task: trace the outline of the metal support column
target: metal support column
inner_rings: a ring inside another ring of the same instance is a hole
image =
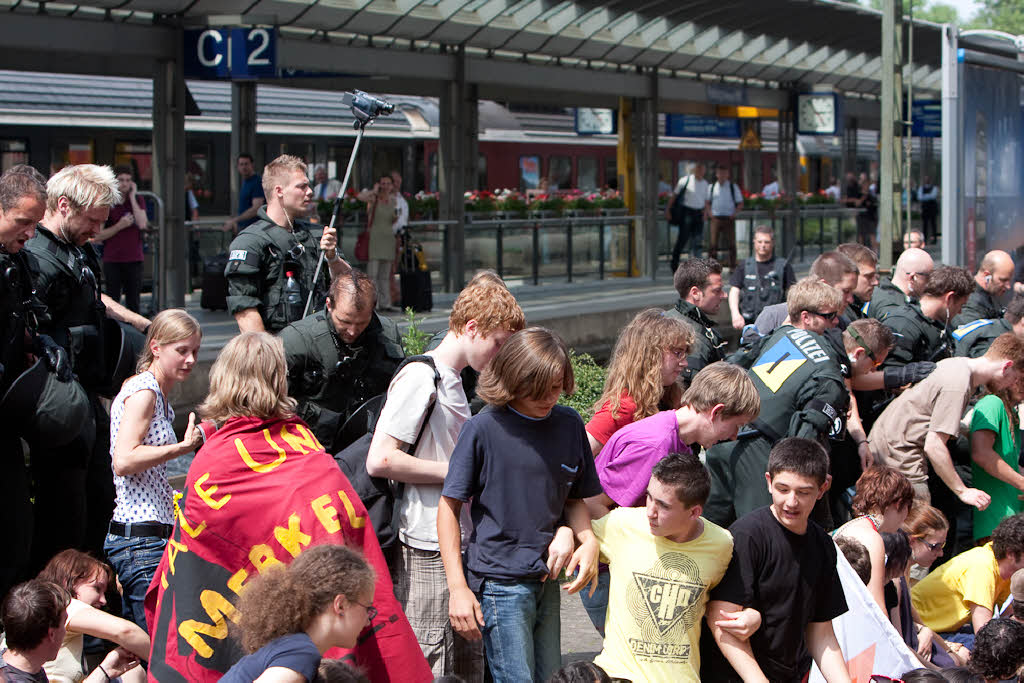
[[[762,152],[760,119],[750,119],[742,122],[743,130],[739,147],[743,154],[743,177],[741,181],[743,187],[749,192],[757,192],[766,184],[762,167]],[[778,168],[774,170],[776,181],[778,178]],[[771,177],[766,180],[771,183]]]
[[[902,216],[900,212],[902,163],[903,111],[903,87],[902,78],[904,58],[903,37],[905,26],[902,0],[884,0],[882,23],[882,77],[881,100],[879,201],[879,270],[890,271],[892,264],[892,238],[902,236]]]
[[[477,140],[477,91],[466,82],[466,60],[464,52],[460,46],[457,53],[455,80],[444,83],[439,101],[440,127],[439,152],[439,187],[441,194],[440,211],[442,220],[455,221],[447,226],[448,246],[445,256],[446,269],[445,288],[449,291],[460,291],[465,282],[465,227],[464,194],[467,187],[476,187],[475,177]]]
[[[941,169],[941,259],[942,263],[959,264],[965,263],[967,237],[964,230],[963,197],[964,190],[962,186],[964,159],[962,145],[963,107],[959,94],[959,87],[962,65],[958,60],[958,27],[948,24],[943,26],[942,37],[942,127],[941,148],[942,152]]]
[[[158,297],[154,307],[161,309],[184,306],[188,274],[188,234],[184,226],[186,201],[185,196],[185,170],[183,163],[186,157],[185,133],[186,87],[183,73],[182,40],[177,41],[178,53],[175,59],[160,60],[157,64],[153,80],[153,185],[155,193],[163,199],[164,215],[158,217],[157,265],[156,286]]]
[[[846,183],[846,177],[848,173],[857,174],[857,153],[858,119],[855,117],[848,117],[843,130],[842,147],[842,166],[837,178],[840,182],[841,191],[845,193]]]
[[[263,151],[256,148],[256,129],[257,121],[256,98],[256,82],[241,81],[231,83],[231,121],[230,148],[231,208],[233,213],[238,204],[240,185],[240,178],[235,168],[239,154],[247,153],[253,156],[256,173],[262,175],[262,169],[267,160],[263,159]]]
[[[790,254],[797,242],[797,234],[799,227],[796,199],[796,194],[793,188],[798,188],[798,157],[795,121],[793,111],[780,111],[778,117],[778,176],[780,187],[786,194],[788,202],[784,208],[790,210],[786,212],[781,235],[776,234],[781,248],[777,253]]]
[[[637,100],[635,123],[633,133],[635,137],[637,214],[642,220],[635,233],[635,245],[633,253],[637,254],[639,262],[630,272],[634,275],[640,273],[647,278],[654,279],[657,273],[658,261],[657,195],[658,181],[658,160],[657,156],[658,140],[658,79],[656,69],[649,76],[648,97]]]

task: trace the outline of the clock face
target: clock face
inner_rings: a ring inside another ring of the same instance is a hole
[[[804,94],[798,95],[797,106],[797,124],[798,132],[804,134],[823,134],[834,135],[837,131],[836,95],[829,93],[821,94]]]
[[[588,108],[577,108],[577,134],[611,134],[615,132],[615,111],[610,109]]]

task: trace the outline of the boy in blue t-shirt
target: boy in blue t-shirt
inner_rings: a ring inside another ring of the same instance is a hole
[[[595,581],[599,549],[583,499],[601,492],[582,419],[572,409],[556,405],[561,394],[574,391],[574,379],[566,345],[554,332],[536,327],[516,332],[502,347],[480,378],[477,394],[490,405],[465,425],[452,454],[438,511],[438,538],[450,593],[449,612],[453,628],[466,639],[483,639],[487,661],[495,683],[544,682],[561,664],[558,577],[546,550],[563,518],[580,542],[565,569],[570,576],[578,565],[580,574],[564,588],[572,593]],[[460,551],[460,510],[470,499],[473,531],[468,545],[465,572]]]

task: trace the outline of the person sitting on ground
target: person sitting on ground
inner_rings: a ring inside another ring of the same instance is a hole
[[[970,671],[984,678],[987,683],[996,683],[1019,676],[1024,665],[1024,624],[1008,619],[992,619],[978,632],[971,658],[967,665]]]
[[[984,354],[995,338],[1006,332],[1013,332],[1024,339],[1024,296],[1017,295],[1009,302],[1001,318],[989,319],[980,319],[955,328],[952,333],[954,345],[954,355],[962,357],[978,357]]]
[[[719,442],[734,439],[739,428],[757,417],[760,403],[752,382],[741,368],[718,361],[699,372],[682,398],[680,408],[660,412],[626,426],[616,432],[594,460],[603,491],[586,501],[592,520],[604,517],[614,506],[636,507],[644,504],[647,494],[645,483],[656,463],[669,454],[675,452],[690,453],[692,443],[708,448]],[[580,594],[594,627],[603,635],[608,603],[609,574],[603,566],[599,574],[598,588],[593,595]]]
[[[884,609],[886,616],[911,650],[915,650],[918,644],[917,631],[912,615],[912,603],[908,588],[900,583],[909,567],[912,559],[912,552],[907,534],[900,528],[893,532],[884,532],[880,534],[884,548],[885,574],[884,598],[885,602]]]
[[[227,596],[237,595],[240,585],[276,564],[290,564],[304,549],[324,545],[342,545],[360,551],[376,573],[374,600],[378,613],[350,653],[340,651],[332,657],[348,654],[375,679],[426,683],[433,678],[406,617],[395,598],[389,572],[366,509],[344,474],[305,424],[295,414],[296,402],[287,396],[287,369],[281,339],[264,332],[245,332],[228,341],[210,370],[209,393],[197,412],[216,428],[192,461],[169,544],[158,567],[145,603],[147,623],[155,625],[149,663],[149,676],[157,680],[172,679],[187,670],[189,680],[201,683],[217,681],[242,655],[231,640],[212,638],[177,639],[172,634],[203,628],[208,610],[231,611]]]
[[[868,551],[872,568],[871,580],[867,584],[870,593],[883,613],[888,614],[885,597],[885,590],[891,579],[888,575],[886,561],[887,554],[883,542],[883,534],[899,531],[908,514],[914,498],[912,485],[906,477],[890,467],[876,466],[866,470],[857,481],[852,507],[857,517],[836,530],[834,537],[849,537],[862,543]]]
[[[317,683],[371,683],[364,673],[350,666],[341,660],[325,658],[321,660],[317,673]],[[439,679],[435,678],[433,683],[437,683]]]
[[[842,536],[834,538],[836,545],[843,554],[862,582],[867,586],[871,580],[872,566],[870,556],[867,549],[863,544],[849,536]]]
[[[43,665],[50,681],[77,683],[85,679],[82,657],[85,635],[116,643],[119,647],[105,658],[103,668],[108,671],[122,661],[139,661],[148,657],[151,643],[146,631],[131,621],[114,616],[102,610],[106,603],[106,590],[115,577],[108,565],[81,551],[68,549],[53,557],[37,578],[58,585],[72,596],[67,607],[66,632],[62,646],[56,657]],[[125,676],[125,680],[145,680],[145,672],[140,668]]]
[[[548,547],[560,522],[569,524],[580,544],[565,567],[566,576],[579,575],[564,587],[570,594],[597,582],[598,546],[583,499],[601,491],[581,418],[572,409],[556,404],[562,394],[574,392],[574,377],[567,347],[562,339],[546,328],[532,327],[513,334],[482,373],[477,392],[490,406],[465,423],[451,456],[437,515],[438,541],[449,589],[449,611],[453,628],[464,638],[484,641],[484,652],[495,683],[517,683],[548,678],[560,664],[559,586]],[[469,500],[473,527],[463,565],[460,511]]]
[[[202,442],[202,433],[197,427],[194,413],[190,413],[183,440],[177,441],[173,428],[174,412],[167,400],[173,388],[188,378],[197,360],[202,334],[198,321],[181,309],[169,309],[158,313],[147,333],[146,344],[138,360],[135,375],[124,382],[111,407],[110,445],[115,493],[115,505],[104,547],[107,558],[116,570],[122,587],[122,616],[145,629],[144,599],[174,524],[174,492],[167,479],[166,463],[198,449]]]
[[[930,503],[929,472],[934,474],[965,504],[984,510],[992,500],[986,492],[966,486],[954,468],[946,441],[959,433],[961,418],[976,388],[986,384],[993,392],[1007,387],[1018,380],[1019,369],[1024,366],[1024,340],[1008,333],[997,338],[985,355],[977,359],[951,358],[940,361],[932,374],[900,395],[887,406],[871,429],[868,440],[877,461],[899,470],[909,478],[915,490],[915,496]]]
[[[221,679],[222,683],[240,683],[252,681],[314,681],[324,653],[332,648],[355,648],[359,635],[377,613],[373,606],[375,573],[360,554],[345,546],[326,544],[305,550],[290,565],[274,567],[251,582],[239,598],[237,623],[241,645],[249,654],[238,661]]]
[[[576,661],[565,664],[548,679],[546,683],[612,683],[612,680],[602,667],[593,662],[581,661]]]
[[[651,416],[660,410],[673,410],[679,407],[682,390],[677,381],[680,374],[687,366],[687,355],[695,342],[695,336],[690,326],[678,319],[664,315],[659,309],[648,309],[638,313],[620,333],[612,352],[602,394],[594,405],[594,414],[586,426],[588,438],[593,454],[597,456],[613,434],[626,425]]]
[[[980,319],[997,319],[1003,314],[1003,307],[997,302],[1012,286],[1015,266],[1011,256],[1003,250],[993,250],[985,254],[974,277],[974,288],[959,314],[953,318],[953,327],[959,327]]]
[[[1024,502],[1020,499],[1024,491],[1024,477],[1020,472],[1019,462],[1022,442],[1018,407],[1024,399],[1024,374],[1009,386],[986,395],[976,404],[971,418],[970,431],[973,485],[991,496],[991,503],[987,508],[974,512],[973,519],[975,541],[986,539],[997,524],[1004,518],[1024,511]]]
[[[890,309],[883,320],[884,324],[892,329],[898,341],[884,364],[884,368],[899,367],[915,362],[926,361],[936,362],[953,355],[952,331],[949,320],[958,313],[971,291],[971,280],[967,269],[950,266],[939,266],[932,274],[920,292],[919,301],[907,303]]]
[[[924,624],[947,640],[963,643],[971,650],[976,635],[993,617],[995,609],[1005,601],[1010,593],[1010,579],[1015,572],[1024,567],[1024,513],[1005,518],[993,531],[991,541],[962,553],[939,567],[914,586],[911,591],[914,604]]]
[[[900,595],[909,594],[910,589],[925,575],[932,565],[943,553],[949,528],[949,524],[942,512],[931,506],[916,500],[902,528],[907,534],[911,550],[911,560],[904,575],[899,582]],[[908,600],[912,619],[916,626],[917,642],[916,650],[919,657],[937,666],[952,666],[965,663],[970,653],[962,644],[945,641],[924,624],[912,601]]]
[[[594,660],[613,677],[638,682],[700,681],[699,639],[708,593],[722,578],[733,552],[730,533],[699,516],[710,488],[710,476],[693,452],[670,453],[653,466],[646,492],[646,507],[621,507],[591,524],[601,545],[601,554],[610,565],[611,577],[603,651]],[[761,622],[758,613],[747,609],[747,614],[731,615],[722,621],[722,628],[749,637]],[[681,587],[668,612],[659,608],[676,587]]]
[[[793,436],[779,441],[771,450],[765,479],[771,492],[772,503],[741,518],[730,527],[734,543],[733,557],[721,582],[712,590],[705,617],[714,639],[702,639],[702,680],[730,683],[737,681],[797,681],[807,675],[812,657],[829,683],[849,683],[851,679],[831,621],[848,610],[837,569],[837,548],[828,535],[809,516],[828,487],[828,455],[818,442]],[[722,628],[721,619],[748,606],[761,613],[762,626],[746,639]]]
[[[688,386],[694,375],[706,366],[724,359],[724,348],[726,343],[715,329],[715,322],[710,316],[715,316],[725,295],[722,280],[722,265],[714,259],[693,258],[681,262],[673,277],[673,284],[680,297],[674,307],[664,312],[667,316],[681,319],[690,326],[695,336],[695,341],[692,345],[682,375],[684,386]]]

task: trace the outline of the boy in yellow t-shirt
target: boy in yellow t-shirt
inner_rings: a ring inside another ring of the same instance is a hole
[[[1016,571],[1024,567],[1024,512],[1004,519],[992,532],[992,541],[958,555],[938,568],[913,587],[912,600],[925,625],[946,639],[972,646],[974,635],[993,618],[994,610],[1010,595],[1010,579]],[[955,633],[968,625],[974,632]]]
[[[710,490],[710,476],[695,454],[671,453],[654,466],[647,490],[646,508],[618,508],[591,524],[600,544],[601,556],[610,564],[610,589],[604,648],[595,661],[612,677],[654,683],[662,681],[699,681],[699,636],[709,590],[719,582],[731,560],[733,543],[729,532],[699,516]]]

